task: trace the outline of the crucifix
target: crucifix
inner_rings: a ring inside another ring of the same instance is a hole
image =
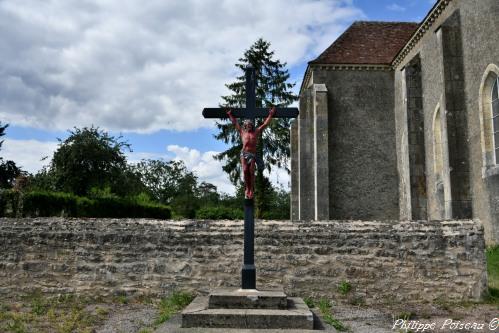
[[[220,108],[205,108],[203,111],[204,118],[225,118],[230,117],[236,127],[242,136],[245,134],[242,132],[249,129],[240,129],[237,118],[245,118],[253,124],[255,119],[267,117],[266,122],[258,130],[263,130],[263,127],[270,122],[271,118],[296,118],[299,112],[297,108],[272,108],[270,115],[268,108],[256,108],[256,95],[255,91],[256,85],[256,77],[255,68],[250,65],[245,68],[246,86],[246,108],[231,108],[231,112],[228,113],[226,109]],[[242,289],[256,289],[256,270],[254,262],[254,205],[252,191],[253,184],[249,184],[249,179],[245,177],[245,188],[246,197],[244,201],[244,259],[241,273],[242,283]],[[257,158],[263,157],[254,155],[252,165],[255,163]],[[253,173],[251,182],[254,182],[254,168],[250,170]],[[241,160],[245,159],[244,155],[245,151],[243,149]]]

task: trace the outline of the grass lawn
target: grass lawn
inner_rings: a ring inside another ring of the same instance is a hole
[[[488,278],[490,295],[494,298],[499,299],[499,246],[497,246],[487,250],[487,260]]]

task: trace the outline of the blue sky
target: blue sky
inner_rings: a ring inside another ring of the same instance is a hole
[[[158,0],[105,2],[73,0],[57,0],[50,2],[5,0],[0,2],[0,121],[10,124],[0,156],[14,161],[33,173],[48,162],[41,157],[51,155],[57,144],[56,138],[66,138],[68,128],[94,124],[126,139],[135,151],[128,158],[135,161],[145,158],[182,159],[201,179],[212,182],[225,192],[233,191],[218,162],[213,161],[212,155],[226,148],[223,143],[215,140],[213,122],[201,119],[202,106],[218,106],[221,95],[226,94],[224,83],[231,82],[236,74],[234,64],[244,51],[260,36],[270,41],[279,59],[286,62],[297,91],[308,61],[314,59],[355,20],[398,21],[421,21],[433,5],[431,0],[283,0],[246,2],[242,0],[187,0],[182,2]],[[287,186],[288,176],[281,170],[273,175],[273,180]]]

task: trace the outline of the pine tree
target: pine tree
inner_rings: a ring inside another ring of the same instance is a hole
[[[245,74],[244,69],[250,64],[256,69],[256,107],[270,107],[274,106],[286,107],[299,98],[291,91],[295,84],[287,82],[290,76],[286,68],[286,63],[282,63],[278,60],[273,59],[274,51],[270,51],[270,43],[260,38],[246,51],[243,56],[235,66],[241,70],[241,74],[235,82],[225,85],[233,94],[226,96],[222,96],[223,102],[221,107],[245,107]],[[257,153],[262,156],[267,170],[271,173],[272,167],[287,168],[290,153],[289,149],[290,139],[289,135],[290,119],[283,118],[273,120],[267,129],[265,129],[257,147]],[[240,153],[242,145],[239,135],[229,120],[217,122],[219,133],[214,136],[218,140],[223,140],[226,144],[230,144],[231,148],[217,155],[217,159],[226,162],[222,169],[228,173],[232,183],[237,186],[241,181]],[[266,195],[272,185],[262,172],[256,171],[255,195],[256,217],[261,218],[267,204]],[[262,123],[264,119],[256,119],[255,128]]]
[[[5,131],[8,126],[9,126],[8,124],[2,125],[1,121],[0,123],[0,137],[1,137],[5,135]],[[0,143],[0,149],[3,143],[3,140],[1,140]]]

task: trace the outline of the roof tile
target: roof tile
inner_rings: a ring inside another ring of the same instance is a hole
[[[404,46],[418,27],[418,23],[402,22],[381,22],[357,21],[352,24],[341,36],[316,59],[310,62],[310,64],[378,64],[389,65],[398,53]]]

